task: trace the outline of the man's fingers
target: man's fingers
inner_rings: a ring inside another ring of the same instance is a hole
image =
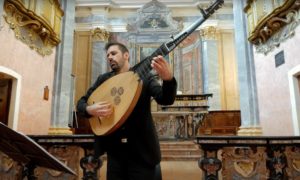
[[[107,110],[102,110],[97,112],[97,115],[100,117],[106,117],[111,115],[113,111],[112,109],[105,109]]]
[[[159,57],[154,57],[151,63],[152,68],[154,69],[163,80],[170,80],[172,79],[172,75],[170,67],[168,63],[162,56],[157,56]]]
[[[153,59],[151,66],[152,64],[152,68],[155,68],[153,69],[158,70],[162,69],[162,67],[159,63],[154,60]]]
[[[111,108],[111,104],[104,104],[100,106],[100,109],[105,109],[103,110]]]
[[[105,106],[103,105],[109,105],[111,104],[107,101],[102,101],[104,102],[99,102],[96,104],[103,106],[101,105]]]

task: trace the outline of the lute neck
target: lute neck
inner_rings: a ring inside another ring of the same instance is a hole
[[[162,44],[158,49],[149,56],[144,59],[140,62],[134,66],[132,68],[133,71],[139,74],[139,76],[143,77],[147,77],[152,69],[151,64],[152,59],[157,56],[160,55],[164,57],[170,53],[170,52],[171,51],[167,52],[162,49],[164,46],[164,44]]]
[[[210,6],[206,9],[204,10],[200,8],[202,15],[202,17],[200,18],[186,29],[177,35],[171,40],[168,42],[164,43],[153,53],[149,56],[147,57],[139,63],[134,66],[133,66],[132,70],[137,73],[142,77],[146,77],[150,75],[150,71],[152,70],[151,65],[152,58],[160,55],[164,57],[167,55],[176,47],[187,37],[194,31],[208,18],[218,9],[219,9],[224,2],[224,0],[215,0],[215,2]]]

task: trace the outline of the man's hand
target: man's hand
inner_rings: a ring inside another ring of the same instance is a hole
[[[105,117],[109,117],[112,113],[113,112],[113,108],[111,104],[108,102],[99,102],[94,104],[93,104],[86,107],[86,109],[87,113],[93,116],[99,117],[101,118]]]
[[[173,76],[170,66],[166,60],[161,56],[160,55],[158,56],[153,58],[152,63],[151,61],[151,66],[158,74],[161,78],[163,80],[167,81],[172,79],[173,77]]]

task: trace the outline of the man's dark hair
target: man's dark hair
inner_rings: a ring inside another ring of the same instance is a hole
[[[125,52],[129,53],[128,49],[127,48],[124,44],[117,42],[108,42],[105,46],[105,50],[107,51],[110,47],[115,45],[119,47],[120,51],[124,54]]]

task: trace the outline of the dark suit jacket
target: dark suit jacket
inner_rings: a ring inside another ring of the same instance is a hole
[[[122,147],[121,138],[127,138],[127,146],[129,150],[127,155],[135,159],[143,162],[151,166],[154,166],[160,162],[161,158],[160,148],[157,134],[151,113],[151,96],[155,99],[158,104],[165,105],[173,104],[176,95],[177,83],[174,77],[171,81],[163,81],[161,86],[155,77],[151,76],[141,80],[143,80],[143,88],[139,99],[132,113],[121,127],[114,132],[106,136],[95,136],[95,144],[96,156],[102,155],[105,151],[110,155],[114,156],[125,155],[122,152]],[[94,85],[88,90],[87,94],[78,101],[77,108],[79,114],[89,117],[86,111],[87,101],[92,92],[103,82],[114,75],[114,72],[109,72],[98,77],[98,78]]]

